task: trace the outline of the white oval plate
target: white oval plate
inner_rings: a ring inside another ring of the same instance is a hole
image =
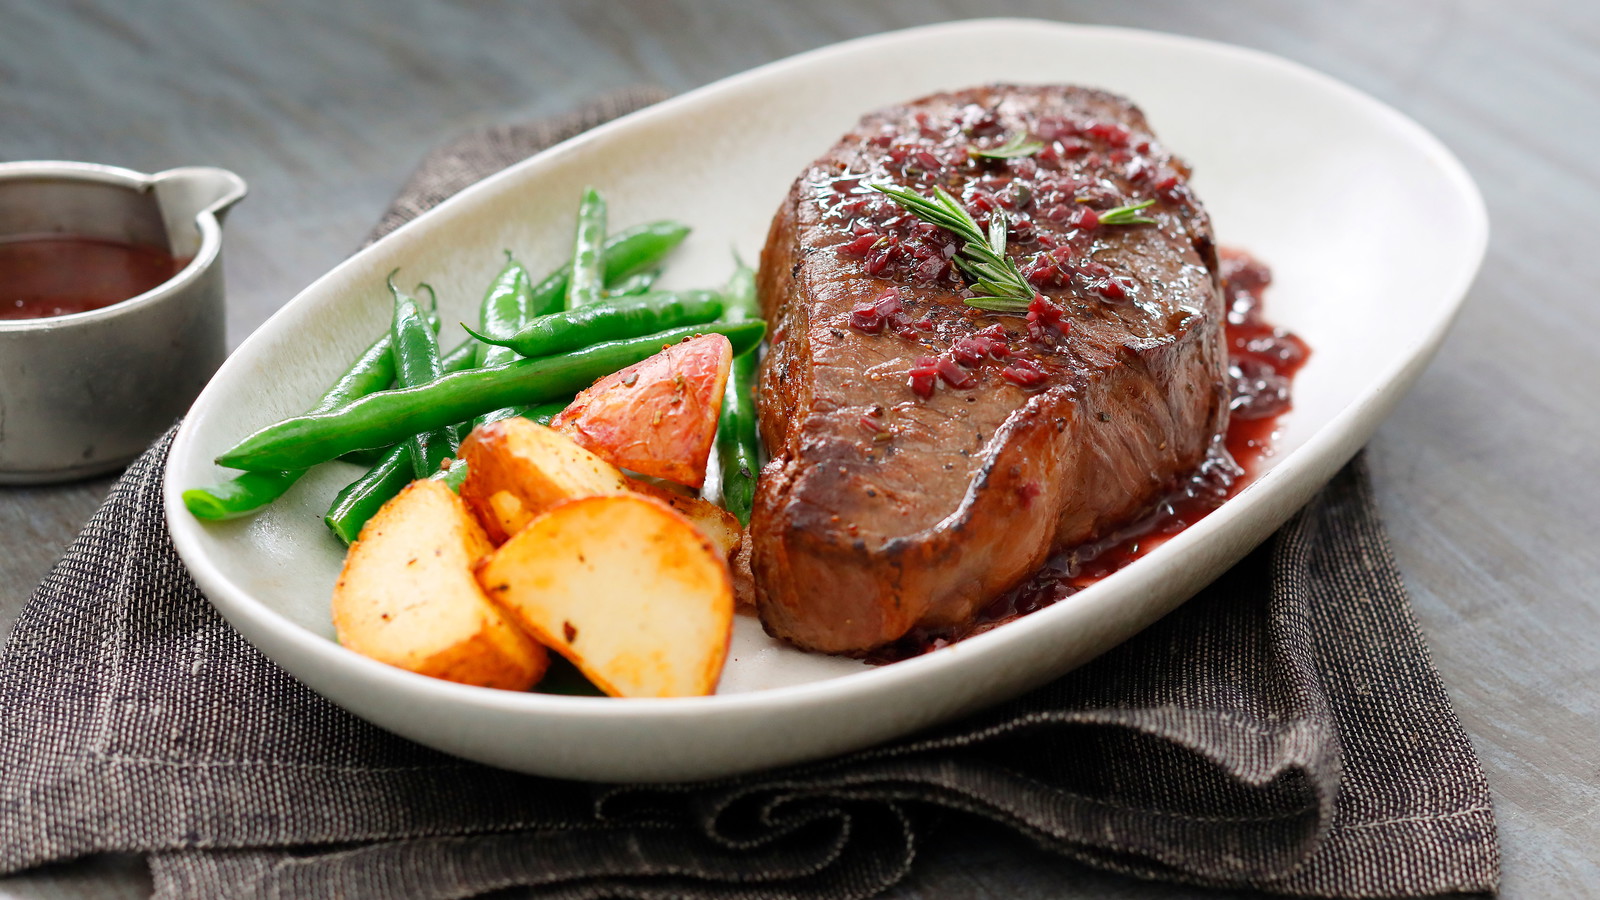
[[[1278,58],[1230,46],[1154,33],[1019,20],[987,20],[919,28],[852,41],[775,63],[686,94],[584,134],[474,186],[337,267],[290,302],[234,353],[196,403],[174,443],[164,488],[174,544],[209,600],[256,646],[306,684],[359,716],[431,747],[496,766],[545,775],[596,780],[695,780],[823,757],[880,742],[1009,697],[1076,667],[1152,623],[1246,553],[1297,509],[1361,446],[1434,353],[1480,264],[1487,237],[1486,212],[1470,177],[1444,147],[1408,118],[1339,82]],[[276,505],[249,520],[202,525],[181,506],[180,490],[226,476],[210,460],[250,431],[303,410],[388,321],[383,275],[394,267],[437,286],[445,321],[469,320],[508,246],[536,271],[562,261],[580,188],[595,184],[610,198],[613,224],[679,217],[697,229],[668,269],[671,285],[719,283],[729,270],[729,247],[753,260],[791,180],[868,110],[931,92],[994,81],[1075,83],[1112,89],[1141,104],[1164,141],[1190,160],[1222,243],[1247,247],[1275,269],[1269,315],[1308,340],[1315,353],[1295,384],[1295,403],[1268,471],[1224,507],[1124,570],[1052,607],[946,649],[882,668],[801,653],[766,639],[755,620],[742,616],[719,695],[707,698],[626,701],[478,689],[414,675],[347,652],[334,641],[328,602],[343,550],[319,520],[330,498],[357,470],[342,463],[319,467]]]

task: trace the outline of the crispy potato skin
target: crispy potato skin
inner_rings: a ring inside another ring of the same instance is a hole
[[[665,347],[662,352],[597,381],[551,421],[551,427],[572,437],[577,443],[620,467],[699,489],[703,484],[732,359],[732,345],[726,336],[708,333]]]
[[[586,497],[632,492],[646,495],[669,505],[699,528],[726,556],[734,552],[742,535],[736,518],[718,506],[693,495],[627,476],[619,468],[576,444],[570,437],[525,419],[513,418],[478,427],[463,443],[459,454],[470,466],[460,492],[463,499],[481,522],[492,543],[501,544],[540,514],[561,502]]]
[[[543,511],[559,503],[582,497],[627,492],[627,478],[612,464],[581,447],[565,435],[526,419],[512,418],[477,427],[462,443],[458,454],[470,467],[461,488],[461,497],[483,525],[490,541],[500,545]]]
[[[409,671],[466,684],[525,691],[539,681],[548,665],[548,652],[485,595],[473,575],[474,564],[493,549],[483,531],[459,499],[441,483],[422,479],[408,486],[369,521],[349,551],[332,599],[332,616],[339,642],[356,652]]]
[[[483,588],[542,642],[571,661],[607,695],[622,697],[699,696],[715,691],[731,638],[733,594],[725,556],[694,526],[664,503],[635,494],[583,498],[559,505],[533,521],[480,564],[477,575]]]
[[[630,490],[667,504],[697,527],[702,533],[727,559],[737,552],[743,533],[737,518],[732,514],[712,503],[699,497],[681,493],[651,483],[629,478],[627,483]]]
[[[548,667],[548,646],[567,656],[612,696],[693,696],[714,692],[731,638],[733,591],[727,560],[738,548],[742,532],[732,514],[679,488],[629,477],[618,467],[557,430],[515,417],[479,427],[463,443],[458,456],[469,465],[459,498],[440,482],[416,481],[375,515],[349,553],[332,601],[335,627],[342,644],[375,659],[433,677],[490,687],[528,689]],[[642,431],[635,463],[680,482],[702,479],[732,355],[727,339],[714,335],[666,348],[655,367],[625,384],[626,372],[614,376],[617,391],[644,381],[650,386],[626,399],[602,389],[573,421],[593,421],[598,433],[617,439],[625,427]],[[688,450],[697,475],[691,480],[681,449],[704,429],[704,448]],[[667,413],[648,421],[639,414],[654,404]],[[618,420],[612,413],[626,408],[633,418]],[[662,466],[662,453],[682,467]]]

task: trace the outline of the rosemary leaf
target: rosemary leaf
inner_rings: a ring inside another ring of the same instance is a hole
[[[956,199],[941,187],[934,186],[932,199],[897,185],[870,185],[919,218],[952,233],[963,243],[952,261],[974,286],[985,293],[966,300],[968,305],[993,311],[1018,311],[1026,308],[1036,292],[1022,275],[1015,262],[1005,255],[1007,223],[1003,214],[996,209],[986,234]]]
[[[1044,148],[1044,144],[1037,141],[1029,141],[1026,131],[1013,133],[1000,147],[984,148],[973,145],[968,146],[967,153],[970,158],[1006,159],[1032,156]]]
[[[1098,214],[1099,224],[1107,225],[1156,224],[1156,220],[1151,218],[1137,215],[1138,212],[1153,205],[1156,200],[1150,199],[1139,203],[1126,205],[1107,210]]]

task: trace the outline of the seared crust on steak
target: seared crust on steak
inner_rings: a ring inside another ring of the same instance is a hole
[[[798,178],[775,218],[761,260],[759,291],[773,334],[759,389],[760,428],[773,458],[759,479],[750,535],[758,611],[768,632],[802,647],[827,652],[865,652],[919,628],[959,627],[991,598],[1022,580],[1055,551],[1101,537],[1143,514],[1197,467],[1227,422],[1225,320],[1209,219],[1187,187],[1187,168],[1160,146],[1137,108],[1110,93],[1071,87],[991,86],[932,96],[871,114]],[[1014,226],[1007,250],[1065,316],[1059,329],[967,307],[960,278],[947,264],[950,236],[922,227],[866,185],[946,186],[984,223],[986,205],[1004,206]],[[950,367],[926,398],[908,383],[918,359],[960,356],[956,343],[996,324],[1005,328],[1006,348],[981,361]],[[1147,199],[1154,226],[1085,224],[1080,209],[1106,209]],[[967,146],[994,147],[1023,129],[1046,146],[1035,155],[1007,160],[968,159]],[[883,321],[858,313],[895,288],[906,308]],[[1006,371],[1021,358],[1045,374],[1037,385]]]

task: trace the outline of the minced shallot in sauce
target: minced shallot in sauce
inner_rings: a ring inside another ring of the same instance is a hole
[[[1143,516],[1119,531],[1055,555],[1028,580],[992,600],[965,628],[935,631],[919,630],[866,656],[869,662],[884,663],[915,656],[989,629],[1064,599],[1124,567],[1219,507],[1257,475],[1262,459],[1270,454],[1280,417],[1291,410],[1291,381],[1309,356],[1309,348],[1299,337],[1270,323],[1263,315],[1263,295],[1271,280],[1270,269],[1244,251],[1224,248],[1219,254],[1227,316],[1226,330],[1232,398],[1228,428],[1196,471]]]

